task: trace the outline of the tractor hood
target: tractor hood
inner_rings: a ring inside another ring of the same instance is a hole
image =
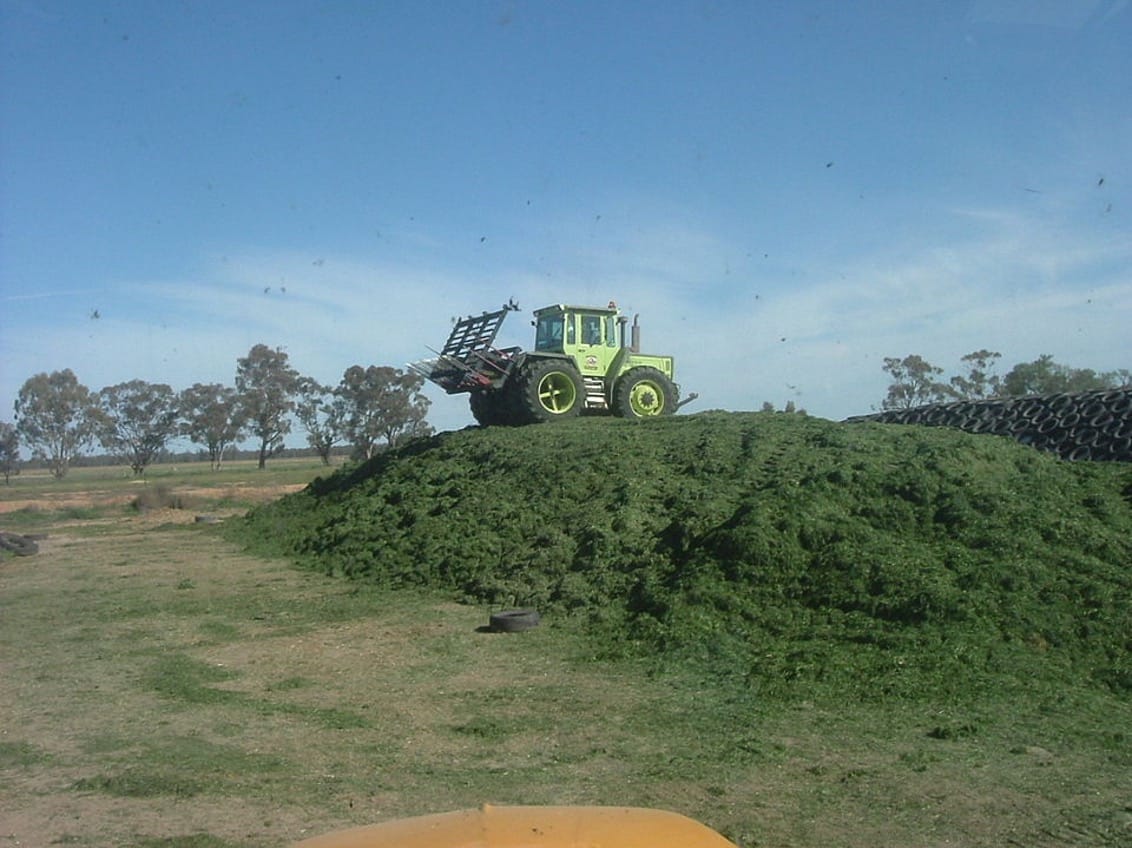
[[[501,806],[485,805],[481,808],[404,819],[332,833],[297,843],[293,848],[735,848],[734,844],[703,824],[673,812],[629,807]]]

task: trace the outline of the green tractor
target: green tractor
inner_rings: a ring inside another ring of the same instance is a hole
[[[697,397],[695,393],[681,402],[678,387],[674,382],[674,362],[671,356],[640,354],[640,329],[636,316],[631,327],[612,301],[607,307],[552,305],[534,311],[535,345],[530,352],[517,347],[497,349],[493,344],[506,315],[519,307],[511,301],[497,311],[457,320],[449,339],[436,357],[410,364],[412,369],[452,394],[469,393],[471,412],[480,425],[515,425],[560,420],[584,414],[612,414],[629,418],[645,418],[670,414]]]

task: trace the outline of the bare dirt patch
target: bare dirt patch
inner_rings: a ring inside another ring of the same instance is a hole
[[[0,500],[0,514],[16,512],[23,510],[44,511],[54,511],[84,509],[96,509],[127,505],[138,499],[141,489],[123,491],[120,487],[112,489],[53,493],[37,493],[34,497]],[[220,491],[215,487],[178,486],[175,491],[176,495],[189,503],[216,499],[219,495],[226,499],[246,503],[263,503],[302,489],[307,484],[284,484],[262,487],[250,483],[225,486]]]

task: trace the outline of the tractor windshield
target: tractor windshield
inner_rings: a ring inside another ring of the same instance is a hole
[[[535,349],[539,351],[550,351],[563,352],[563,332],[564,322],[563,315],[559,313],[540,316],[537,321],[536,332]]]

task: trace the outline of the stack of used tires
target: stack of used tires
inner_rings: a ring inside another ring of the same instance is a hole
[[[877,422],[951,427],[969,432],[1008,436],[1036,448],[1052,452],[1070,461],[1088,460],[1132,462],[1132,388],[1013,398],[1001,398],[928,405],[904,410],[893,410],[846,419],[851,422],[873,421]]]
[[[37,537],[23,535],[6,531],[0,531],[0,550],[10,551],[17,556],[29,556],[38,552]]]

